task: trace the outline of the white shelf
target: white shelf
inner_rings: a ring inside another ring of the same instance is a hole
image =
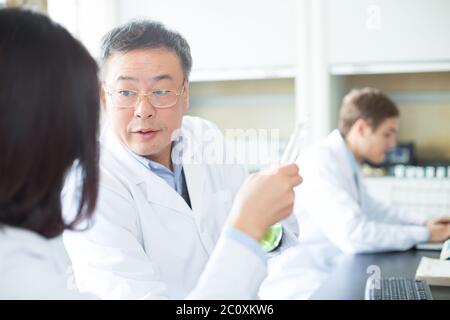
[[[276,79],[287,78],[295,78],[296,68],[294,67],[281,67],[279,68],[250,68],[228,69],[219,69],[197,70],[193,70],[189,80],[192,82],[219,81],[242,80]]]
[[[450,91],[412,91],[410,92],[388,92],[389,97],[397,103],[407,104],[411,103],[415,104],[420,103],[446,103],[450,102]]]
[[[212,102],[216,106],[228,107],[231,106],[239,106],[266,107],[281,106],[279,105],[288,106],[295,106],[295,98],[293,93],[291,94],[287,94],[279,95],[281,94],[268,95],[242,95],[232,96],[216,95],[212,98],[209,96],[198,96],[191,95],[190,100],[192,105],[196,107],[210,107]]]
[[[390,63],[356,64],[339,64],[330,66],[330,73],[333,75],[348,75],[371,74],[382,74],[405,73],[439,72],[443,72],[450,71],[450,61],[437,61],[433,62],[426,62]]]

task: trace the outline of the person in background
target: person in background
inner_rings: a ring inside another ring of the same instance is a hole
[[[0,165],[0,299],[69,299],[96,298],[90,295],[82,294],[70,287],[71,275],[67,274],[61,252],[57,250],[62,231],[76,229],[84,221],[92,222],[98,196],[99,170],[98,165],[99,149],[97,139],[99,120],[99,88],[96,63],[81,44],[64,29],[43,15],[20,9],[0,9],[0,146],[2,153]],[[187,297],[193,299],[229,298],[242,299],[254,297],[266,271],[265,257],[258,244],[265,230],[274,223],[288,216],[293,207],[294,192],[293,188],[301,182],[297,165],[291,164],[249,176],[240,189],[231,208],[226,230],[222,234],[196,285]],[[63,217],[61,207],[61,192],[68,172],[74,170],[81,176],[81,186],[75,213],[70,221]]]
[[[344,98],[340,112],[339,125],[328,137],[306,149],[297,162],[302,168],[304,183],[296,189],[296,196],[294,212],[300,226],[299,245],[286,251],[276,259],[269,262],[268,276],[261,285],[259,296],[263,299],[308,299],[329,276],[333,270],[347,254],[353,254],[385,251],[406,250],[421,242],[440,242],[450,238],[450,217],[446,216],[431,218],[382,204],[374,199],[368,192],[359,168],[363,162],[382,163],[389,149],[395,147],[399,120],[399,109],[385,94],[374,88],[364,88],[350,91]]]
[[[327,138],[308,149],[298,162],[305,171],[305,183],[297,189],[295,213],[302,228],[299,238],[301,244],[319,244],[325,247],[323,254],[341,252],[350,254],[410,249],[417,244],[427,242],[441,242],[450,238],[450,216],[444,216],[431,218],[384,204],[374,199],[368,192],[360,171],[360,165],[366,161],[377,164],[383,162],[388,151],[396,146],[396,135],[399,124],[399,111],[395,103],[379,90],[372,88],[354,89],[344,97],[340,113],[339,128],[333,131]]]

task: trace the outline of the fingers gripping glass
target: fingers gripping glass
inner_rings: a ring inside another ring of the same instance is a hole
[[[156,108],[169,108],[174,106],[178,102],[179,96],[183,94],[184,90],[184,84],[180,92],[178,92],[171,90],[161,89],[157,89],[151,92],[141,94],[134,90],[128,89],[122,89],[112,90],[108,89],[107,93],[112,99],[112,103],[114,107],[119,108],[133,108],[138,105],[141,97],[147,98],[151,105]]]
[[[299,155],[306,135],[306,123],[304,122],[297,123],[281,159],[281,164],[286,164],[295,163],[295,162]],[[283,234],[283,230],[282,223],[278,222],[267,229],[260,241],[260,244],[264,252],[268,253],[276,249],[280,244]]]

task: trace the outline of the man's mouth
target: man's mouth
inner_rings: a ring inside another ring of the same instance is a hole
[[[147,129],[138,129],[140,130],[133,131],[133,133],[138,135],[143,138],[152,138],[161,130]]]

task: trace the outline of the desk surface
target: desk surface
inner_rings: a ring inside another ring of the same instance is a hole
[[[364,299],[364,293],[366,282],[370,274],[367,273],[367,268],[372,265],[378,266],[381,271],[381,277],[397,276],[414,278],[419,263],[422,256],[433,258],[439,258],[439,252],[414,250],[410,250],[405,252],[394,252],[371,254],[362,254],[350,256],[340,263],[327,279],[312,296],[311,299],[330,300],[359,300]],[[450,299],[450,287],[446,287],[430,286],[434,300]]]

